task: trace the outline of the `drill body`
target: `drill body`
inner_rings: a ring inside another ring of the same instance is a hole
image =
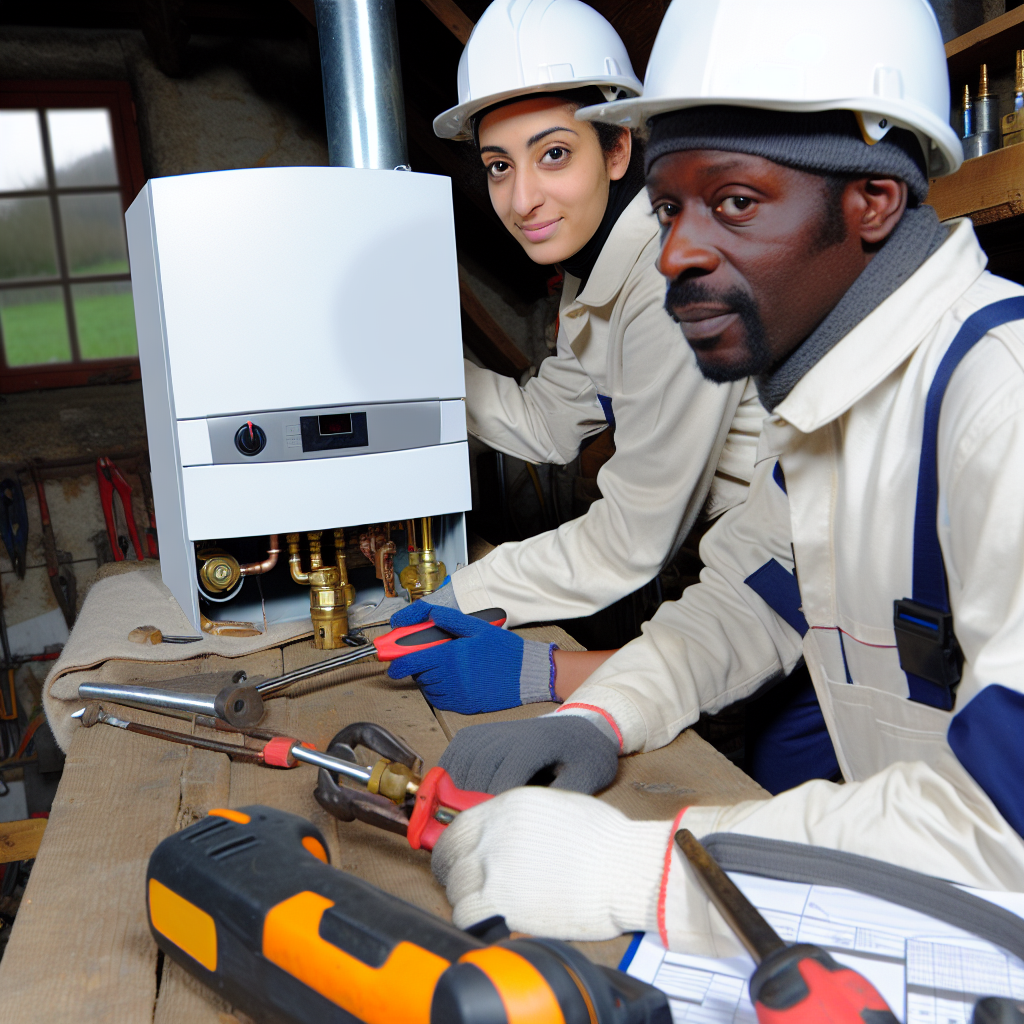
[[[263,1024],[598,1024],[672,1024],[667,999],[658,990],[621,973],[597,966],[567,944],[545,939],[510,939],[489,945],[443,921],[328,864],[327,849],[318,830],[302,817],[255,805],[236,811],[220,811],[164,840],[152,854],[147,874],[147,905],[152,935],[163,952],[233,1005]]]

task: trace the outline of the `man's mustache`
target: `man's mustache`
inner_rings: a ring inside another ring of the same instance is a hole
[[[749,315],[757,312],[756,304],[749,295],[737,288],[720,291],[710,288],[698,278],[683,279],[678,278],[669,284],[666,291],[665,306],[666,310],[673,319],[679,320],[673,312],[674,308],[697,304],[710,304],[725,307],[725,311]]]

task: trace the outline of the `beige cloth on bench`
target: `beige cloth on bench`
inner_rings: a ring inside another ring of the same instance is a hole
[[[196,633],[161,578],[158,565],[96,581],[90,590],[63,652],[49,673],[43,687],[43,707],[57,744],[67,751],[76,725],[69,715],[82,706],[77,687],[84,682],[120,683],[135,682],[162,688],[164,680],[196,674],[195,692],[210,691],[209,673],[232,668],[229,660],[245,658],[248,675],[270,677],[281,673],[280,647],[312,636],[311,620],[270,625],[259,637],[206,636],[191,644],[138,644],[127,639],[132,629],[144,625],[154,626],[169,635],[192,635]],[[385,605],[405,603],[386,600],[373,615],[364,613],[362,626],[374,624],[391,609]],[[324,657],[332,657],[334,652],[324,652]],[[251,657],[267,651],[263,657]]]

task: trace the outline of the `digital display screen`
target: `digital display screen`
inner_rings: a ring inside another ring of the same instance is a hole
[[[319,435],[324,436],[332,436],[348,434],[352,434],[352,419],[351,414],[331,414],[318,417]]]

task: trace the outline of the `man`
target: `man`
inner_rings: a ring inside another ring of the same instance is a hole
[[[940,225],[924,200],[928,176],[956,171],[961,159],[948,120],[949,97],[942,43],[933,13],[920,0],[774,0],[673,0],[652,53],[643,99],[592,109],[592,116],[653,119],[647,157],[649,194],[662,227],[661,269],[669,283],[666,302],[709,378],[754,374],[768,410],[749,500],[718,522],[702,543],[703,579],[646,625],[644,634],[594,670],[557,713],[530,721],[472,727],[457,734],[441,762],[460,786],[497,792],[527,783],[540,768],[555,767],[557,786],[594,793],[614,778],[616,755],[663,746],[698,717],[749,695],[805,658],[847,785],[814,780],[766,801],[684,809],[674,822],[632,822],[592,797],[537,788],[516,789],[461,815],[435,848],[434,866],[463,925],[500,912],[514,929],[573,939],[601,939],[625,930],[658,928],[671,948],[707,951],[710,917],[669,840],[680,824],[697,835],[730,830],[842,849],[987,889],[1024,890],[1024,537],[1020,511],[1024,497],[1024,289],[989,274],[969,221]],[[564,696],[585,673],[564,662],[555,683]]]

